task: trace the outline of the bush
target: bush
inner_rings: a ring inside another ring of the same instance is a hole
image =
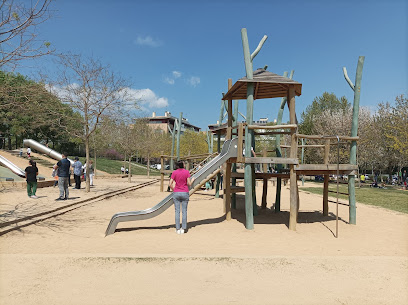
[[[114,160],[123,160],[124,158],[125,157],[114,149],[109,149],[102,153],[102,157],[103,156],[106,158]]]

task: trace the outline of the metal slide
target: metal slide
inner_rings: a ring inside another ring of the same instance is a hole
[[[13,163],[7,159],[0,155],[0,164],[5,167],[9,169],[15,174],[21,177],[25,178],[25,172]]]
[[[47,147],[32,139],[26,139],[22,141],[24,146],[32,148],[41,153],[43,153],[49,156],[54,159],[58,160],[58,161],[62,159],[62,154],[59,153]],[[71,165],[73,165],[74,161],[70,159],[67,159],[70,161]]]
[[[169,208],[173,203],[173,194],[170,194],[156,205],[153,207],[145,210],[128,212],[123,212],[115,214],[112,218],[106,231],[105,236],[107,236],[114,233],[119,222],[135,221],[138,220],[149,219],[159,215]],[[237,138],[229,140],[224,143],[221,153],[216,157],[209,162],[202,168],[191,177],[196,179],[192,184],[191,189],[192,189],[220,167],[223,163],[227,161],[229,158],[237,156]]]

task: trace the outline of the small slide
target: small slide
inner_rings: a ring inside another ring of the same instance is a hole
[[[7,159],[0,155],[0,164],[5,167],[9,169],[15,174],[21,177],[25,178],[25,172],[13,163]]]
[[[62,155],[46,146],[41,144],[38,142],[32,139],[27,139],[23,140],[23,145],[27,147],[29,147],[41,153],[43,153],[58,161],[62,159]],[[74,161],[70,159],[67,159],[70,161],[71,165],[75,162]]]
[[[106,231],[105,236],[107,236],[114,233],[119,222],[136,221],[138,220],[149,219],[161,214],[171,206],[173,205],[173,194],[170,194],[156,205],[153,207],[145,210],[129,212],[123,212],[113,215]],[[191,177],[195,179],[190,189],[192,189],[201,182],[214,172],[224,163],[229,159],[237,156],[237,139],[233,139],[225,142],[222,149],[221,153],[216,157],[209,162]]]

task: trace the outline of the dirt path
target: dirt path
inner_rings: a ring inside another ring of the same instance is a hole
[[[174,210],[170,209],[155,218],[138,222],[121,223],[116,233],[105,238],[104,233],[112,215],[118,212],[144,209],[153,206],[169,193],[159,193],[157,184],[121,196],[102,201],[5,235],[0,237],[0,304],[11,304],[408,304],[408,215],[359,204],[357,210],[357,226],[347,224],[349,208],[340,206],[339,239],[334,238],[335,222],[333,213],[326,218],[321,215],[321,196],[301,192],[299,221],[296,232],[288,230],[289,190],[285,186],[282,191],[282,213],[276,214],[270,209],[276,194],[271,186],[268,195],[268,208],[255,217],[255,229],[251,231],[244,229],[245,218],[242,196],[238,202],[238,209],[233,211],[233,219],[227,222],[223,215],[222,198],[214,198],[213,192],[201,192],[192,196],[189,205],[189,232],[178,236],[174,229]],[[26,199],[20,190],[0,193],[0,208],[3,215],[18,203],[21,210],[36,201]],[[102,193],[111,189],[128,186],[126,179],[97,179],[93,191]],[[42,189],[41,208],[55,206],[53,188]],[[258,183],[257,198],[261,198],[262,184]],[[77,197],[91,196],[79,189]],[[135,184],[148,179],[141,177]]]

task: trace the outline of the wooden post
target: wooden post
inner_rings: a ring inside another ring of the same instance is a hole
[[[281,212],[280,211],[280,207],[281,195],[282,179],[278,177],[277,178],[276,190],[275,207],[275,213]],[[283,114],[285,106],[287,101],[287,97],[282,97],[281,99],[281,103],[280,108],[278,112],[277,123],[277,125],[281,125],[282,123]],[[280,134],[276,135],[276,156],[278,157],[282,157],[282,153],[280,145]],[[282,164],[278,164],[277,167],[278,172],[280,173],[282,169]],[[289,78],[292,79],[294,72],[294,70],[292,70]],[[286,70],[282,76],[287,77],[288,73]]]
[[[268,180],[269,179],[265,178],[263,180],[263,186],[262,203],[262,209],[266,209],[267,203],[267,194],[268,184]]]
[[[223,199],[225,210],[226,216],[226,220],[231,220],[231,168],[232,164],[227,162],[224,168],[224,175],[223,180],[224,178],[223,185],[224,186],[223,193]],[[227,111],[228,115],[227,122],[227,129],[226,140],[230,140],[232,137],[232,100],[228,100],[228,104]],[[228,79],[228,91],[232,86],[232,79]]]
[[[328,204],[329,184],[329,174],[324,174],[324,181],[323,200],[323,214],[324,216],[328,216]],[[330,143],[330,139],[326,139],[325,143],[324,156],[324,164],[328,165],[329,163]]]
[[[238,100],[234,101],[233,121],[233,126],[235,126],[236,127],[238,123]],[[231,205],[232,209],[236,209],[236,193],[233,193],[232,196],[231,201]],[[237,165],[238,164],[234,163],[232,165],[232,172],[237,172]],[[237,184],[236,183],[236,178],[232,178],[232,185],[234,188]],[[238,135],[234,135],[233,138],[236,138],[237,136]],[[236,128],[233,130],[237,132],[237,129]]]
[[[220,171],[217,175],[216,181],[215,198],[219,198],[220,181],[221,177],[221,175]],[[220,153],[221,151],[221,145],[220,140],[221,142],[221,135],[219,130],[217,133],[218,138],[217,147],[217,152]]]
[[[296,230],[297,217],[298,213],[298,198],[297,177],[294,164],[290,164],[290,212],[289,229]],[[296,124],[295,101],[295,93],[294,86],[290,84],[288,92],[288,100],[290,116],[290,124]],[[291,129],[291,141],[290,158],[297,158],[297,140],[296,135],[297,129]]]
[[[262,165],[262,171],[265,173],[269,172],[268,171],[268,164],[264,163]],[[267,157],[267,151],[265,147],[262,152],[262,156],[265,157]]]
[[[218,173],[216,181],[215,193],[215,197],[218,198],[219,198],[220,181],[221,177],[221,173]],[[219,117],[218,126],[220,126],[222,125],[224,109],[225,107],[225,103],[222,99],[221,101],[220,115]],[[218,142],[217,143],[217,152],[220,153],[221,151],[221,143],[220,145],[221,139],[221,133],[219,130],[217,133]]]
[[[344,75],[347,81],[354,92],[353,112],[353,116],[351,130],[351,136],[353,137],[357,136],[358,130],[358,119],[359,107],[361,88],[362,72],[365,58],[364,56],[359,56],[356,74],[355,84],[354,86],[348,78],[346,69],[344,66],[343,71]],[[353,175],[349,175],[348,180],[349,206],[349,224],[356,224],[356,211],[355,188],[355,178],[354,173]],[[350,164],[357,165],[357,142],[352,140],[350,150]]]

